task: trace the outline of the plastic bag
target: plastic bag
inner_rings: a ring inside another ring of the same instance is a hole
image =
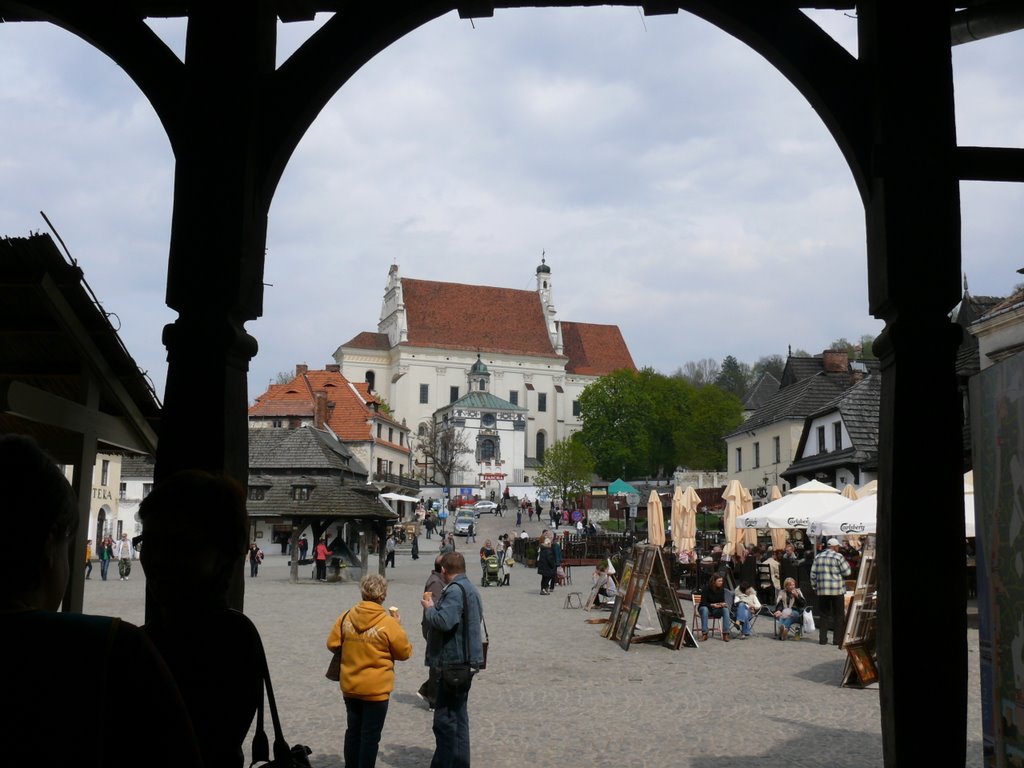
[[[813,617],[812,610],[809,608],[805,610],[803,618],[803,626],[804,632],[813,632],[816,627]]]

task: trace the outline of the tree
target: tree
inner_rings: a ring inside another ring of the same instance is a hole
[[[423,458],[424,476],[427,480],[435,482],[440,478],[442,485],[450,488],[455,474],[471,470],[470,464],[462,457],[472,452],[465,432],[447,421],[439,422],[433,420],[428,422],[425,432],[416,438],[416,449]]]
[[[720,367],[717,361],[711,358],[706,358],[698,361],[688,361],[673,374],[673,378],[683,378],[698,387],[714,383],[720,372]]]
[[[690,416],[682,425],[676,439],[681,448],[679,464],[683,466],[722,471],[726,470],[726,445],[723,437],[742,423],[742,404],[736,396],[713,385],[706,385],[693,392],[690,407]]]
[[[742,398],[749,388],[751,381],[751,370],[749,364],[741,363],[733,356],[729,355],[723,360],[719,374],[714,384],[724,391],[732,393],[738,398]]]
[[[286,371],[280,371],[275,375],[273,383],[276,384],[289,384],[295,377],[294,369]]]
[[[753,366],[752,371],[752,384],[758,380],[763,373],[770,373],[776,380],[781,381],[786,362],[786,360],[782,355],[777,354],[760,357]]]
[[[535,485],[546,491],[553,497],[561,498],[564,502],[587,491],[594,472],[594,458],[580,439],[569,439],[556,442],[545,451],[542,465],[538,470],[535,477]]]
[[[579,397],[580,417],[583,427],[578,437],[592,454],[598,474],[606,478],[645,474],[649,456],[648,422],[653,409],[653,402],[642,386],[638,371],[620,370],[599,379],[587,387]]]

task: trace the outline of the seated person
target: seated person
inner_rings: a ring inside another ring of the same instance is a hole
[[[779,635],[779,640],[786,640],[791,626],[795,622],[802,623],[803,612],[806,606],[806,601],[802,593],[797,587],[795,579],[787,577],[783,584],[783,589],[774,610],[773,615],[782,626]]]
[[[722,640],[728,642],[730,638],[729,628],[732,620],[731,609],[733,598],[733,593],[725,587],[725,576],[719,571],[712,576],[701,592],[698,610],[701,620],[702,640],[706,641],[708,637],[708,622],[709,616],[722,619]]]
[[[0,438],[0,481],[5,492],[0,508],[7,520],[17,520],[19,537],[26,545],[10,547],[7,560],[10,566],[0,589],[0,653],[7,662],[4,677],[5,712],[0,727],[4,748],[4,766],[37,765],[98,768],[122,761],[135,765],[162,768],[198,768],[204,764],[188,713],[168,669],[142,630],[121,619],[58,611],[68,586],[70,562],[77,569],[82,558],[78,550],[69,558],[79,520],[75,493],[57,466],[29,437],[3,434]],[[103,741],[113,726],[117,732],[116,744]]]
[[[733,625],[741,630],[740,638],[748,638],[751,634],[750,619],[760,611],[761,606],[755,590],[748,581],[741,581],[734,596],[734,613],[735,617]]]
[[[602,603],[607,602],[613,602],[617,592],[617,587],[614,578],[608,571],[608,561],[605,560],[595,566],[595,569],[592,575],[592,583],[597,589],[593,603],[594,607],[601,607]]]

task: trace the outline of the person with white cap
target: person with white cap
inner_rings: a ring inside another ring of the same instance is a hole
[[[828,629],[831,622],[833,634],[833,644],[839,646],[841,642],[840,635],[845,625],[845,580],[851,573],[851,568],[839,550],[840,542],[835,538],[830,538],[825,549],[815,558],[810,575],[812,585],[818,597],[817,604],[820,614],[818,626],[819,632],[819,644],[827,644]]]

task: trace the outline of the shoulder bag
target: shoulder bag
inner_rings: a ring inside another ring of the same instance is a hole
[[[325,673],[326,679],[336,682],[340,682],[341,663],[342,649],[340,645],[333,653],[332,659]],[[348,612],[347,610],[342,616],[341,621],[343,627],[345,618]]]
[[[441,684],[447,692],[454,695],[468,693],[471,687],[473,676],[481,669],[486,668],[486,655],[489,638],[484,640],[483,645],[484,661],[477,667],[471,666],[469,654],[468,615],[468,594],[464,587],[456,582],[451,582],[462,591],[463,595],[462,625],[463,635],[464,661],[446,664],[441,668],[440,679]],[[484,624],[485,639],[486,637],[486,625]],[[480,620],[483,621],[482,611]]]
[[[251,747],[251,757],[250,768],[259,764],[261,768],[311,768],[308,757],[312,750],[307,746],[297,744],[290,747],[284,738],[274,696],[266,657],[261,638],[256,630],[256,635],[262,661],[262,672],[263,686],[261,687],[260,700],[257,710],[257,721]],[[270,750],[266,733],[264,729],[264,716],[263,693],[265,689],[270,710],[274,733],[273,760],[270,759]]]

